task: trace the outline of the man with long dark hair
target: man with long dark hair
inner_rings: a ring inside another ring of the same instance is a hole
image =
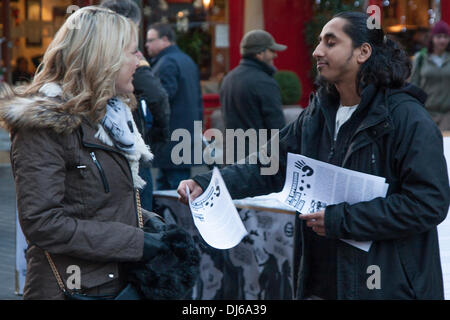
[[[284,183],[287,152],[299,154],[345,168],[384,177],[389,185],[387,196],[351,205],[346,202],[327,206],[324,210],[296,219],[294,258],[295,293],[298,299],[443,299],[443,283],[436,226],[446,218],[450,197],[449,181],[443,151],[442,135],[423,107],[424,93],[416,87],[407,84],[406,80],[410,73],[410,63],[405,53],[379,29],[368,29],[366,13],[345,12],[337,15],[324,26],[313,54],[317,61],[319,86],[317,92],[311,95],[309,105],[296,121],[285,127],[280,134],[280,170],[276,175],[268,176],[259,175],[261,165],[234,165],[220,171],[233,198],[240,198],[280,191]],[[209,182],[210,175],[200,175],[181,183],[178,190],[182,201],[186,201],[185,186],[189,186],[193,199],[201,193]],[[373,242],[368,252],[356,248],[338,239],[348,239]]]

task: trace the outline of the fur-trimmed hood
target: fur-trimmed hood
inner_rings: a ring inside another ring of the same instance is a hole
[[[83,119],[82,115],[71,114],[61,109],[61,98],[62,90],[60,86],[55,83],[48,83],[41,87],[38,94],[28,97],[20,97],[16,96],[0,99],[0,126],[11,132],[22,128],[51,129],[60,134],[69,134],[76,130],[81,126]],[[128,161],[132,170],[135,188],[143,188],[146,183],[138,174],[139,168],[139,160],[149,161],[153,160],[153,155],[150,150],[143,140],[133,120],[133,125],[135,136],[135,151],[132,155],[119,151]],[[95,136],[101,142],[111,147],[114,147],[114,143],[104,129],[101,124],[98,124]],[[126,112],[129,112],[132,120],[131,111],[128,107]]]
[[[36,95],[28,97],[21,97],[17,96],[0,99],[0,125],[8,131],[17,130],[21,128],[35,128],[39,129],[50,128],[59,134],[66,133],[70,133],[77,129],[82,124],[82,118],[80,115],[70,114],[62,110],[60,96],[62,92],[60,87],[56,84],[50,83],[43,86]]]

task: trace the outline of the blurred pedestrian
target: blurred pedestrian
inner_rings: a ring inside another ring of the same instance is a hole
[[[445,21],[439,21],[432,29],[429,41],[428,48],[419,52],[414,56],[412,73],[410,82],[422,88],[428,95],[425,105],[431,116],[441,130],[450,130],[450,92],[449,88],[450,80],[450,27]]]
[[[137,100],[137,107],[133,112],[133,116],[139,131],[144,139],[145,143],[149,145],[154,153],[169,141],[169,126],[170,108],[167,93],[161,84],[159,78],[154,75],[150,68],[150,65],[140,52],[138,53],[139,65],[133,76],[134,93]],[[139,8],[135,2],[131,0],[105,0],[100,5],[114,11],[130,19],[139,27],[141,20],[141,13]],[[150,211],[152,210],[153,194],[153,180],[150,163],[141,161],[139,169],[139,174],[146,182],[145,187],[140,190],[141,202],[142,207]]]
[[[28,62],[26,58],[22,56],[17,58],[16,62],[16,66],[12,73],[12,81],[13,85],[20,85],[25,84],[30,82],[32,78],[32,74],[29,72],[28,67]]]
[[[198,67],[190,57],[179,49],[176,43],[175,32],[169,24],[155,23],[150,26],[147,33],[146,48],[151,60],[152,69],[156,75],[160,78],[162,85],[166,90],[169,96],[170,111],[170,134],[177,129],[185,129],[189,132],[191,140],[191,155],[194,155],[194,121],[202,121],[203,117],[202,95],[201,91],[199,71]],[[190,171],[193,164],[192,156],[189,163],[176,165],[171,157],[172,149],[178,143],[173,141],[166,144],[164,147],[157,151],[153,166],[159,168],[159,172],[156,180],[157,190],[172,189],[176,189],[180,181],[190,177]]]

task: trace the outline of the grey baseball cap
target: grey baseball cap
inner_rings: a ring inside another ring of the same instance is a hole
[[[245,34],[240,44],[240,50],[242,55],[249,54],[258,53],[263,51],[267,49],[270,49],[274,51],[283,51],[287,49],[287,45],[277,44],[271,34],[263,30],[252,30]]]

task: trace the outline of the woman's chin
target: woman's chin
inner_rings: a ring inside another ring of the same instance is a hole
[[[131,84],[125,87],[116,87],[116,92],[118,95],[122,95],[131,94],[134,92],[134,86]]]

